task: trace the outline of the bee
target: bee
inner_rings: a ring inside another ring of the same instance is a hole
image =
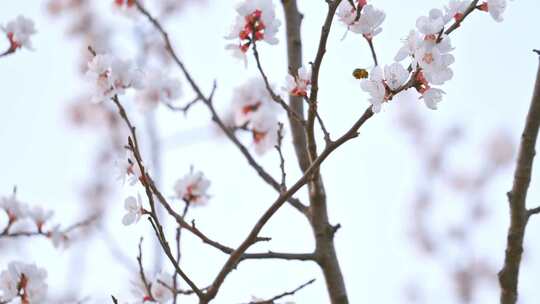
[[[367,70],[365,69],[360,68],[356,68],[353,72],[352,74],[354,78],[359,79],[363,79],[367,78],[369,74]]]

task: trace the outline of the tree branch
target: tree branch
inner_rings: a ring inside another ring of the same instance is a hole
[[[172,47],[168,34],[161,25],[159,21],[152,16],[138,1],[135,1],[136,7],[152,24],[160,33],[165,43],[166,50],[180,69],[192,88],[203,103],[207,106],[211,113],[212,119],[240,151],[250,165],[266,183],[273,187],[276,191],[280,192],[280,183],[277,181],[259,165],[248,150],[236,137],[220,118],[215,109],[212,102],[213,93],[216,87],[215,83],[210,97],[206,97]],[[303,214],[307,214],[307,207],[297,199],[290,197],[289,202],[292,206]]]
[[[282,293],[271,298],[267,300],[264,300],[252,301],[246,304],[273,304],[278,300],[288,296],[291,296],[295,294],[299,291],[315,282],[315,278],[301,285],[295,289],[287,292]]]
[[[498,275],[501,289],[500,304],[513,304],[517,302],[518,294],[518,284],[519,272],[523,248],[523,241],[529,213],[526,208],[526,197],[530,182],[537,138],[540,125],[540,65],[539,63],[534,91],[521,139],[516,169],[515,170],[512,190],[508,194],[510,213],[510,226],[508,230],[504,264]]]

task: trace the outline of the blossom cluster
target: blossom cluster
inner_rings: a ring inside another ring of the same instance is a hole
[[[47,277],[47,273],[45,269],[39,268],[34,264],[27,264],[20,262],[10,262],[8,268],[0,273],[0,302],[5,303],[28,303],[34,304],[45,303],[48,287],[45,281]]]
[[[4,26],[0,26],[1,30],[6,34],[6,36],[10,43],[10,47],[8,52],[13,52],[22,47],[31,50],[33,49],[32,44],[30,39],[36,32],[35,26],[33,21],[20,15],[14,20],[10,21]]]
[[[225,48],[232,50],[235,57],[241,58],[245,59],[245,55],[252,43],[259,41],[264,41],[272,45],[277,44],[278,40],[276,36],[281,22],[276,18],[274,5],[272,0],[246,0],[235,8],[238,14],[230,33],[224,38],[238,41],[235,43],[228,44]]]
[[[355,8],[353,7],[350,1],[342,1],[338,8],[337,15],[339,20],[347,26],[348,30],[353,31],[351,32],[362,34],[366,39],[370,40],[382,31],[381,26],[386,16],[384,12],[375,8],[372,4],[366,4],[366,0],[358,0]]]
[[[453,72],[450,66],[454,63],[455,59],[451,52],[453,48],[449,37],[445,32],[449,23],[453,21],[458,25],[462,20],[469,9],[488,10],[495,20],[501,21],[506,2],[502,0],[490,0],[474,8],[470,8],[472,1],[451,0],[444,10],[438,9],[431,9],[428,15],[419,17],[416,22],[416,29],[410,31],[402,46],[394,58],[396,62],[384,68],[384,72],[379,66],[375,66],[372,70],[369,77],[361,82],[362,89],[370,94],[370,101],[374,112],[379,112],[383,103],[389,100],[406,82],[409,77],[413,77],[412,86],[421,94],[421,98],[429,109],[437,109],[437,105],[442,99],[444,91],[433,86],[442,85],[453,77]],[[409,69],[405,69],[399,62],[409,58],[410,60]],[[342,14],[341,19],[345,22],[350,21],[352,17]]]
[[[257,154],[261,155],[265,153],[276,146],[278,139],[279,124],[278,117],[278,108],[269,93],[263,80],[252,78],[243,85],[235,89],[232,102],[232,108],[235,127],[239,129],[246,130],[251,133],[253,146]]]
[[[130,60],[124,60],[108,54],[97,54],[88,64],[88,68],[86,76],[93,86],[95,93],[91,100],[95,102],[101,102],[115,96],[124,94],[127,89],[133,89],[137,90],[137,101],[142,110],[149,110],[153,109],[161,102],[169,104],[180,96],[180,83],[175,79],[170,77],[161,71],[151,70],[145,73],[134,65]]]
[[[0,209],[4,211],[7,216],[7,225],[3,233],[7,234],[11,232],[10,230],[16,229],[21,230],[16,226],[24,227],[29,221],[32,222],[36,230],[35,234],[41,234],[50,239],[55,247],[58,247],[65,244],[67,237],[64,232],[60,230],[60,225],[56,225],[51,229],[45,231],[44,226],[53,216],[53,211],[49,210],[46,210],[39,206],[30,207],[29,205],[17,199],[15,190],[12,195],[4,197],[0,197]]]

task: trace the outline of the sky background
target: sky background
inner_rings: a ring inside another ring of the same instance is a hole
[[[411,203],[420,187],[431,185],[422,175],[422,154],[412,146],[408,134],[400,129],[399,116],[404,108],[417,112],[428,127],[430,140],[435,142],[448,126],[461,126],[465,138],[449,148],[448,163],[452,170],[472,174],[480,170],[487,157],[486,140],[494,134],[507,134],[517,143],[529,104],[538,61],[531,49],[540,47],[540,35],[534,31],[540,27],[540,1],[510,1],[502,23],[497,23],[487,14],[476,12],[452,35],[454,78],[442,87],[446,94],[437,111],[428,110],[411,91],[395,99],[361,129],[361,135],[335,152],[322,167],[332,222],[342,226],[336,237],[337,250],[346,281],[351,303],[406,303],[406,286],[419,285],[425,303],[457,303],[447,271],[467,253],[483,260],[498,270],[501,266],[508,223],[506,193],[511,187],[513,164],[498,171],[483,196],[488,202],[490,218],[474,231],[471,252],[449,245],[443,248],[444,256],[434,259],[418,251],[410,239]],[[65,38],[66,19],[50,17],[40,1],[7,1],[0,5],[0,24],[22,14],[35,20],[38,32],[33,39],[35,51],[23,51],[0,60],[0,143],[0,195],[8,195],[15,184],[22,200],[56,210],[56,220],[67,224],[89,215],[80,212],[81,190],[91,172],[95,146],[103,141],[104,132],[72,127],[66,114],[66,107],[87,88],[79,72],[81,41]],[[160,108],[155,112],[162,146],[162,190],[171,196],[174,181],[188,172],[190,165],[203,172],[212,182],[210,191],[213,197],[207,206],[191,210],[190,216],[206,234],[234,247],[241,242],[255,221],[276,197],[274,191],[261,181],[234,146],[216,134],[206,109],[199,104],[186,116]],[[27,239],[16,242],[2,243],[1,269],[12,259],[32,261],[48,269],[52,295],[67,291],[90,297],[92,303],[105,303],[111,293],[128,301],[130,282],[136,278],[134,271],[137,243],[142,234],[150,247],[153,235],[146,220],[128,228],[121,224],[124,196],[143,191],[117,183],[104,223],[89,241],[64,251],[54,249],[48,241]],[[247,69],[223,48],[227,42],[223,39],[234,19],[233,1],[208,1],[204,4],[190,6],[165,24],[176,49],[203,88],[208,92],[213,80],[217,79],[216,106],[225,114],[234,88],[257,74],[255,63],[250,57]],[[368,105],[367,96],[350,73],[357,67],[371,68],[370,50],[363,39],[351,33],[342,41],[346,28],[335,21],[321,72],[319,110],[334,138],[344,133]],[[296,303],[327,303],[324,281],[316,265],[304,262],[248,261],[242,263],[227,279],[215,303],[249,302],[251,296],[269,297],[295,287],[312,278],[318,281],[295,296]],[[380,1],[371,2],[386,13],[383,31],[374,40],[380,64],[390,64],[417,17],[436,7],[442,7],[447,1]],[[305,220],[290,207],[284,206],[262,232],[273,240],[253,247],[258,250],[305,252],[313,249],[311,230]],[[227,257],[184,233],[183,267],[199,285],[209,284]],[[536,303],[540,295],[538,288],[540,261],[540,220],[533,218],[528,226],[523,270],[520,279],[520,303]],[[110,4],[96,3],[104,19],[112,24],[115,32],[114,51],[126,58],[135,57],[134,28],[146,26],[143,20],[130,18],[112,10]],[[305,17],[302,29],[305,64],[315,56],[320,28],[327,10],[324,1],[304,0],[298,4]],[[433,226],[462,221],[465,199],[441,187],[436,189]],[[260,45],[263,66],[272,82],[281,88],[287,71],[283,26],[277,46]],[[482,286],[473,303],[494,303],[498,297],[497,287],[493,281]],[[285,151],[289,185],[300,176],[287,135]],[[539,175],[536,171],[529,192],[529,206],[540,205]],[[272,152],[260,158],[261,163],[277,177],[279,173],[277,154]],[[132,260],[126,266],[111,254],[112,244]],[[132,106],[128,95],[125,101],[134,120],[143,123],[145,117]],[[188,102],[193,95],[185,82],[182,102]],[[171,75],[179,75],[179,71],[171,65]],[[283,21],[281,8],[277,7],[278,18]],[[7,46],[7,41],[0,41],[0,49]],[[149,265],[152,250],[147,248]]]

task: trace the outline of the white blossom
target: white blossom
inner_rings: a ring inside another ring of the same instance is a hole
[[[122,220],[122,223],[127,226],[138,222],[143,213],[142,200],[139,194],[138,193],[137,198],[136,198],[132,196],[127,197],[125,200],[124,204],[124,208],[126,212]]]
[[[37,227],[38,227],[38,230],[41,230],[46,221],[50,219],[53,215],[55,213],[51,210],[46,210],[39,206],[35,206],[30,210],[29,215],[31,219],[35,222]]]
[[[409,56],[415,55],[414,54],[415,50],[423,43],[423,40],[421,36],[417,31],[413,30],[412,29],[406,39],[403,40],[403,45],[400,49],[396,55],[394,59],[396,61],[401,61]]]
[[[442,100],[443,94],[446,94],[443,90],[435,88],[428,88],[422,95],[421,97],[428,108],[433,109],[431,110],[436,110],[439,102]]]
[[[30,37],[36,33],[36,30],[33,21],[21,15],[19,15],[16,19],[9,22],[5,26],[1,26],[2,31],[5,32],[10,42],[10,50],[16,50],[17,48],[24,47],[31,50],[33,49]]]
[[[376,9],[372,4],[366,5],[363,1],[359,1],[358,6],[361,10],[359,19],[357,20],[358,15],[357,10],[351,5],[349,1],[342,1],[339,6],[336,14],[339,20],[347,26],[347,28],[353,32],[363,34],[367,39],[371,39],[382,31],[381,25],[385,18],[385,13],[381,10]]]
[[[179,179],[175,184],[174,189],[176,197],[185,201],[191,204],[201,205],[206,203],[210,197],[207,192],[210,185],[210,181],[204,177],[203,173],[199,171],[195,172],[194,173],[192,168],[189,173],[184,176],[185,177]]]
[[[251,128],[253,141],[253,145],[257,154],[262,155],[276,146],[278,142],[278,132],[279,128],[278,121],[275,115],[271,115],[273,114],[268,112],[259,111],[253,118],[251,122]]]
[[[357,14],[357,10],[351,5],[349,1],[342,1],[339,5],[336,14],[338,16],[338,20],[345,24],[348,27],[352,26],[355,22],[355,21]]]
[[[46,270],[39,268],[34,264],[25,264],[21,262],[10,262],[7,269],[0,273],[0,290],[2,293],[1,299],[8,301],[10,301],[18,297],[20,297],[23,303],[29,303],[34,304],[45,303],[45,299],[47,294],[47,285],[45,282],[47,275]]]
[[[498,22],[502,22],[503,20],[503,16],[502,16],[505,10],[507,5],[506,0],[487,0],[487,2],[485,2],[481,5],[480,6],[481,10],[487,11],[491,15],[494,20]]]
[[[68,242],[68,238],[64,231],[61,229],[61,225],[57,224],[59,225],[56,225],[49,231],[47,235],[50,240],[55,248],[66,247],[67,247]]]
[[[249,122],[254,114],[259,111],[272,112],[273,114],[276,110],[275,103],[269,94],[264,81],[258,78],[253,78],[241,86],[238,87],[234,90],[232,104],[232,109],[235,124],[239,126],[243,125]]]
[[[448,44],[438,43],[440,44],[428,43],[424,43],[421,47],[415,50],[415,61],[423,70],[426,80],[431,83],[436,85],[440,85],[453,77],[453,72],[449,67],[454,61],[454,56],[448,53]]]
[[[29,209],[27,205],[16,198],[16,194],[15,192],[8,197],[2,197],[0,200],[0,206],[7,214],[10,222],[15,222],[15,221],[23,219],[27,217],[29,212],[28,209]]]
[[[390,65],[386,65],[384,69],[384,74],[386,83],[391,90],[395,90],[401,87],[407,80],[409,76],[409,72],[399,63],[396,62]]]
[[[382,31],[381,26],[385,18],[385,13],[381,10],[376,9],[373,5],[370,4],[363,6],[359,20],[350,27],[351,31],[363,34],[367,39],[371,39]]]
[[[275,9],[272,0],[245,0],[235,8],[238,14],[229,34],[224,38],[231,40],[237,39],[237,42],[226,46],[227,49],[232,49],[236,57],[244,57],[240,54],[246,53],[253,41],[264,41],[271,45],[278,44],[277,34],[281,23],[275,16]]]
[[[431,9],[428,16],[422,16],[417,19],[416,24],[417,27],[420,32],[425,35],[436,35],[442,30],[446,23],[443,13],[440,9]]]
[[[172,299],[173,295],[170,289],[171,286],[173,286],[173,282],[172,275],[164,272],[160,272],[155,278],[151,285],[151,293],[154,300],[158,303],[165,303]]]
[[[454,0],[450,0],[450,1],[446,7],[445,5],[445,13],[444,17],[445,23],[447,23],[451,20],[453,19],[457,22],[459,22],[463,19],[465,11],[466,11],[469,6],[471,2],[471,1]]]
[[[386,89],[384,83],[383,72],[380,66],[375,66],[370,73],[369,79],[363,79],[360,85],[362,89],[370,94],[370,98],[368,100],[372,105],[372,111],[375,113],[381,112],[382,104],[385,100],[386,93]]]
[[[131,151],[127,151],[125,157],[121,158],[116,161],[116,165],[118,172],[118,178],[125,184],[126,178],[131,186],[135,185],[142,177],[142,173],[139,165],[136,160]]]
[[[286,85],[284,89],[291,95],[296,96],[307,96],[307,92],[311,89],[311,69],[303,66],[298,69],[297,76],[287,75],[286,78]]]
[[[181,91],[180,84],[178,80],[169,76],[163,72],[158,70],[150,70],[145,74],[143,82],[144,84],[144,88],[138,91],[137,97],[137,101],[142,111],[143,110],[152,110],[160,103],[169,104],[181,96]]]
[[[108,99],[116,95],[120,95],[124,93],[126,89],[131,88],[139,89],[142,88],[142,73],[136,68],[130,60],[124,60],[105,54],[97,54],[88,64],[88,69],[86,75],[87,79],[94,85],[96,92],[91,101],[100,102]]]

